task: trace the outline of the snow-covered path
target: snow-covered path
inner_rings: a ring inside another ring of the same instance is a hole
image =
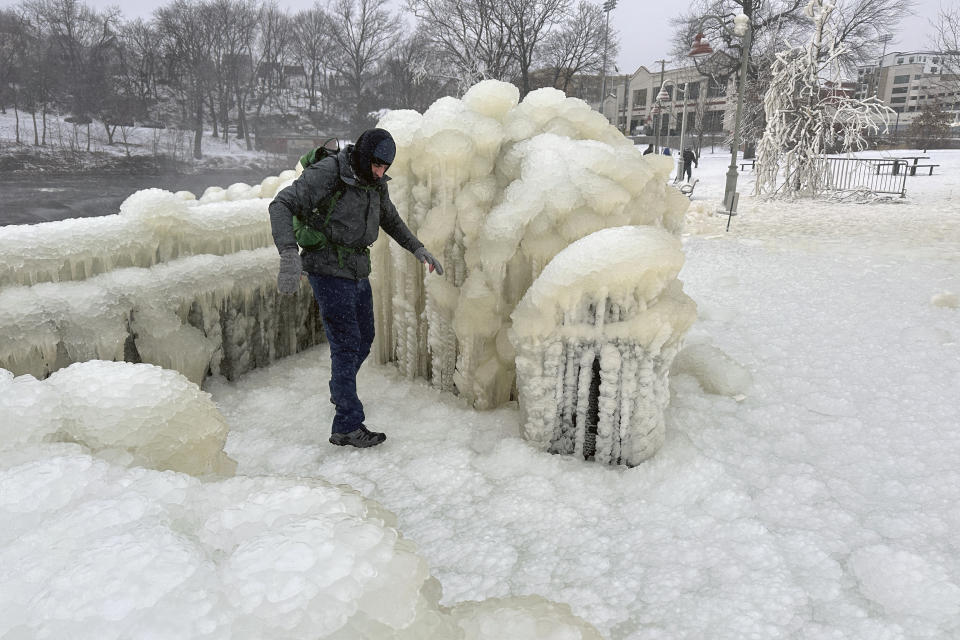
[[[535,451],[518,437],[518,414],[513,406],[481,414],[420,381],[406,382],[391,368],[365,364],[359,382],[371,426],[388,432],[388,441],[374,450],[344,451],[325,443],[332,407],[327,400],[328,356],[324,347],[285,360],[231,384],[216,380],[207,385],[232,427],[227,452],[239,461],[239,473],[314,476],[349,484],[396,513],[404,536],[415,542],[444,587],[444,603],[531,592],[566,603],[610,638],[953,638],[960,632],[960,310],[934,301],[936,294],[960,292],[960,208],[954,203],[960,152],[937,152],[946,169],[937,180],[910,179],[907,202],[774,204],[745,198],[728,234],[722,231],[727,218],[693,217],[682,278],[701,315],[687,342],[710,342],[749,370],[754,381],[741,400],[705,393],[691,376],[675,376],[665,446],[653,459],[634,469],[612,468]],[[695,204],[720,191],[727,157],[705,156]]]

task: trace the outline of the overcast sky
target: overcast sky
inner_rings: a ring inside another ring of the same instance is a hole
[[[621,51],[615,62],[621,73],[634,72],[641,64],[651,69],[659,67],[653,62],[669,54],[671,31],[670,18],[682,12],[688,5],[687,0],[675,3],[663,2],[648,2],[644,0],[619,0],[618,5],[610,14],[611,23],[619,32]],[[887,51],[923,49],[932,41],[932,29],[929,22],[937,16],[941,1],[949,4],[952,0],[916,0],[914,15],[900,25]],[[126,18],[150,17],[154,9],[169,4],[162,0],[125,0],[121,3],[114,0],[85,0],[86,4],[100,8],[120,5]],[[315,0],[285,0],[278,4],[293,11],[308,8],[315,4]],[[13,0],[0,0],[0,6],[9,7],[18,3]],[[403,5],[402,0],[393,0],[389,3],[397,9]]]

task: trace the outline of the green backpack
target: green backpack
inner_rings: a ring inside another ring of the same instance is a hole
[[[297,244],[306,252],[333,246],[336,251],[340,268],[344,267],[345,256],[351,253],[369,253],[369,247],[356,248],[340,245],[331,241],[323,230],[328,229],[331,216],[336,204],[346,191],[346,185],[338,178],[338,186],[330,196],[320,203],[311,211],[293,216],[293,228]],[[331,138],[318,147],[303,155],[299,161],[304,169],[328,157],[336,157],[339,152],[339,143],[336,138]],[[330,146],[331,142],[335,143],[336,147]]]

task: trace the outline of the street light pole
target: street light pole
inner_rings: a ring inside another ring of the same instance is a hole
[[[749,50],[753,33],[748,24],[745,33],[743,33],[741,63],[736,111],[735,112],[734,129],[731,144],[731,162],[727,174],[724,198],[724,202],[728,210],[735,211],[735,197],[738,178],[737,169],[737,156],[739,144],[741,118],[744,92],[746,92],[746,79],[748,67]]]
[[[727,34],[740,37],[742,49],[740,65],[735,116],[731,144],[731,160],[726,177],[724,197],[724,205],[731,215],[735,214],[737,204],[736,190],[738,178],[737,168],[737,159],[740,137],[740,125],[744,95],[746,90],[746,81],[749,57],[749,51],[752,39],[752,31],[749,17],[741,13],[734,18],[735,25],[732,30],[727,27],[722,17],[714,15],[708,15],[702,18],[698,25],[698,31],[707,20],[715,20]],[[712,48],[704,41],[702,32],[697,34],[693,48],[690,53],[691,57],[707,56],[713,53]]]
[[[655,126],[655,153],[660,154],[660,134],[662,126],[662,110],[660,106],[661,98],[659,92],[655,99],[655,104],[654,109],[656,117],[654,120]],[[666,60],[661,59],[655,61],[661,64],[660,84],[661,88],[660,91],[663,92],[664,77]]]
[[[606,19],[604,35],[603,58],[601,73],[601,87],[599,111],[605,115],[604,108],[604,104],[606,99],[605,80],[605,72],[607,61],[609,22],[609,14],[616,6],[618,0],[606,0],[603,6],[606,15]]]

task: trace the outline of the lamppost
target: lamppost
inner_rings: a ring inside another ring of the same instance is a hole
[[[604,104],[606,99],[605,76],[605,72],[607,60],[609,24],[609,14],[616,6],[618,0],[605,0],[603,7],[606,14],[606,22],[604,35],[603,56],[603,60],[601,72],[601,87],[599,111],[605,115],[604,110]]]
[[[722,30],[729,35],[741,38],[742,51],[741,55],[737,99],[733,132],[731,144],[731,162],[726,177],[726,182],[724,196],[724,205],[732,215],[736,210],[738,196],[736,190],[738,177],[737,168],[737,158],[739,143],[739,135],[743,98],[746,88],[746,80],[752,33],[749,17],[741,13],[734,18],[734,26],[732,30],[727,27],[722,17],[713,15],[708,15],[702,18],[698,24],[698,31],[707,20],[714,20],[718,22]],[[704,38],[703,33],[699,32],[696,37],[689,55],[695,59],[713,54],[713,49]]]
[[[660,154],[660,134],[662,127],[661,102],[667,97],[662,88],[655,98],[651,111],[653,115],[658,116],[654,119],[655,127],[655,153]],[[665,65],[666,61],[662,59],[655,61],[661,63],[661,69],[660,78],[662,87],[664,81]]]

